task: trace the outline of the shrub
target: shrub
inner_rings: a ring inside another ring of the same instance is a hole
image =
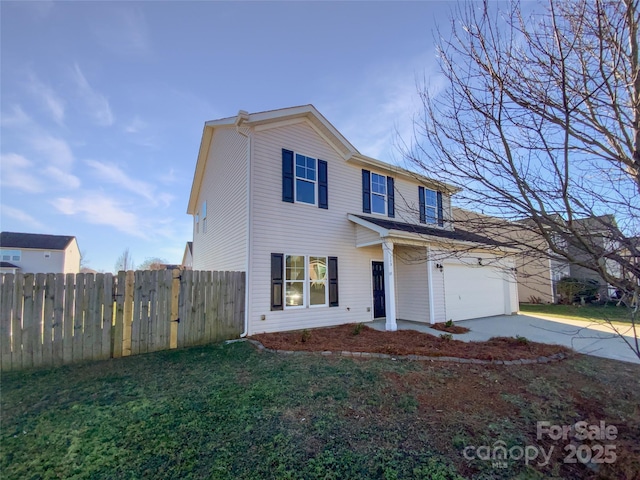
[[[453,327],[454,325],[454,323],[452,319],[451,319],[446,322],[445,323],[445,327]]]
[[[597,300],[597,296],[600,285],[598,281],[591,279],[581,279],[573,277],[563,277],[557,284],[557,292],[561,295],[564,303],[583,302]]]
[[[449,333],[442,333],[444,334],[440,334],[440,338],[445,341],[449,341],[453,339],[453,335]]]
[[[363,323],[359,323],[355,325],[352,332],[354,336],[359,335],[362,330],[364,326],[364,324]]]
[[[307,342],[310,338],[311,337],[311,333],[306,329],[305,328],[302,332],[301,340],[303,344],[304,343]]]

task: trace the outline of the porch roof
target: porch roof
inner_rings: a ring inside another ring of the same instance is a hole
[[[421,225],[412,224],[398,221],[360,215],[349,214],[348,217],[352,222],[379,233],[381,238],[386,237],[401,237],[416,240],[440,242],[445,241],[468,244],[475,244],[481,247],[484,246],[509,248],[509,245],[475,233],[457,229],[449,230]]]

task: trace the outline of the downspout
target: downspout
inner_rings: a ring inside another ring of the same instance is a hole
[[[246,249],[245,302],[244,331],[240,334],[240,338],[248,336],[249,312],[250,284],[251,273],[250,275],[251,263],[251,236],[252,232],[251,207],[251,140],[250,129],[246,133],[240,130],[240,127],[245,120],[248,120],[248,113],[240,110],[236,123],[236,131],[247,139],[247,172],[246,176],[247,182],[247,201],[246,208],[247,224]]]
[[[429,323],[434,325],[435,321],[434,293],[433,284],[433,265],[431,251],[429,244],[427,247],[427,264],[428,286],[429,308]]]

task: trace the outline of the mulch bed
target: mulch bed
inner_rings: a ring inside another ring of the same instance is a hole
[[[401,330],[394,332],[379,331],[360,324],[351,324],[332,327],[289,332],[265,333],[252,336],[266,347],[275,350],[312,351],[340,351],[381,353],[393,355],[404,355],[441,356],[487,360],[505,360],[530,359],[562,353],[569,354],[571,350],[562,346],[537,343],[526,340],[507,337],[495,337],[485,342],[466,342],[438,337],[413,330]]]
[[[443,322],[439,323],[436,323],[431,326],[433,329],[453,334],[462,334],[467,333],[471,330],[468,328],[456,325],[447,325]]]

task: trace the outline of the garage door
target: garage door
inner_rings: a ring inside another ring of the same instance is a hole
[[[446,319],[459,320],[505,314],[505,290],[503,274],[500,270],[487,266],[477,267],[455,264],[444,264]]]

